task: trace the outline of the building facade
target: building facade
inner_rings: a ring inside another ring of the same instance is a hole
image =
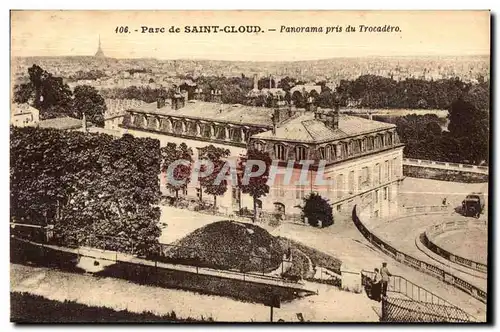
[[[39,110],[33,107],[28,104],[13,104],[11,108],[11,125],[18,127],[35,126],[40,122]]]
[[[158,138],[162,147],[170,142],[187,144],[194,152],[193,158],[197,159],[197,150],[210,144],[230,150],[232,159],[244,156],[248,147],[268,152],[278,167],[276,176],[270,187],[270,193],[259,200],[258,207],[267,212],[298,215],[304,198],[311,192],[317,192],[329,199],[335,212],[349,211],[354,204],[369,206],[374,217],[387,217],[397,214],[398,208],[397,198],[402,174],[402,158],[403,146],[400,142],[394,125],[342,114],[337,110],[323,110],[316,107],[309,101],[305,109],[295,109],[277,101],[275,108],[221,104],[216,92],[211,92],[213,102],[187,100],[187,96],[180,93],[174,95],[169,106],[164,100],[126,110],[121,127],[122,133],[128,133],[138,137]],[[217,206],[230,212],[245,206],[253,210],[253,201],[231,184],[224,196],[217,198]],[[200,198],[200,188],[192,182],[182,194],[193,199]],[[308,164],[307,181],[304,182],[304,164]],[[210,200],[210,196],[202,193],[202,198]],[[324,182],[318,183],[319,177]]]

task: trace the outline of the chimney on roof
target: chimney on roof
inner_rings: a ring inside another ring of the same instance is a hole
[[[276,135],[276,131],[279,120],[279,110],[276,110],[275,108],[275,110],[272,116],[271,115],[272,125],[272,133],[274,137]]]
[[[334,106],[333,116],[332,129],[338,129],[339,125],[340,106],[339,102],[336,102]]]
[[[221,90],[216,90],[218,89],[211,91],[211,101],[215,103],[222,103],[222,95]]]
[[[184,95],[180,93],[180,89],[177,89],[175,93],[173,94],[171,108],[172,106],[172,109],[176,110],[181,108],[184,107],[185,100],[185,96]]]
[[[196,88],[193,95],[195,101],[196,100],[201,100],[199,101],[203,100],[203,89],[201,88]]]
[[[157,109],[161,109],[161,108],[165,107],[166,103],[166,101],[164,97],[160,96],[157,99]]]
[[[333,130],[338,129],[339,119],[339,108],[338,104],[336,104],[333,110],[323,110],[319,108],[314,112],[314,118],[324,123],[325,126]]]

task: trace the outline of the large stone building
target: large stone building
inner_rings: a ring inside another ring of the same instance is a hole
[[[329,199],[335,211],[348,211],[355,204],[371,207],[372,216],[385,217],[397,213],[398,204],[397,200],[399,183],[402,179],[402,156],[403,146],[400,142],[394,125],[341,114],[339,109],[327,110],[316,108],[310,99],[305,109],[295,109],[280,102],[274,108],[221,104],[219,91],[211,91],[211,102],[188,100],[185,94],[176,93],[169,105],[161,99],[154,103],[127,109],[121,129],[123,133],[129,133],[135,136],[157,138],[164,147],[168,142],[185,143],[194,150],[194,158],[197,158],[197,149],[210,144],[229,149],[233,159],[245,155],[248,146],[268,152],[279,168],[269,194],[261,199],[259,205],[263,211],[297,214],[304,197],[311,192],[318,192]],[[244,207],[253,208],[252,200],[239,192],[236,187],[232,187],[216,203],[229,212]],[[325,165],[323,178],[327,184],[318,184],[311,180],[306,184],[299,182],[303,162],[310,160],[309,179],[314,179],[323,172],[318,167],[321,162]],[[199,188],[191,184],[183,194],[197,199]],[[290,181],[286,181],[284,171],[293,168]],[[210,200],[209,194],[202,197]]]

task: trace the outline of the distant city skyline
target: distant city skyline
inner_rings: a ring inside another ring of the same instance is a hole
[[[119,59],[153,58],[160,60],[267,61],[298,61],[364,57],[421,57],[488,56],[490,52],[490,15],[488,11],[364,11],[360,12],[346,11],[316,11],[307,13],[295,11],[204,11],[179,12],[171,11],[11,11],[11,56],[92,56],[97,52],[99,35],[102,49],[106,56]],[[168,28],[173,25],[180,27],[182,31],[184,26],[217,25],[221,26],[260,25],[265,32],[257,34],[210,34],[206,33],[194,34],[183,33],[175,34],[141,34],[141,26]],[[312,26],[357,26],[361,24],[372,26],[399,26],[402,32],[396,33],[289,33],[279,33],[281,26]],[[128,26],[132,33],[116,33],[116,27]],[[267,29],[278,29],[274,33]]]

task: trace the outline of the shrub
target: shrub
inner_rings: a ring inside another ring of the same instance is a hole
[[[332,208],[328,200],[322,198],[318,193],[312,193],[304,199],[304,205],[302,209],[304,215],[307,219],[309,224],[316,227],[321,223],[321,227],[326,227],[332,225],[334,222],[333,217]]]

